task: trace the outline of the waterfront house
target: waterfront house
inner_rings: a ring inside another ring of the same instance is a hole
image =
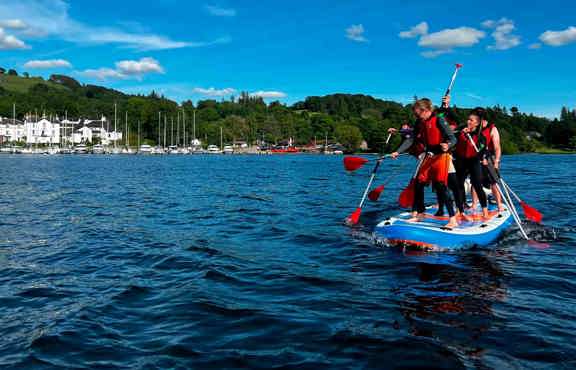
[[[24,121],[26,144],[59,144],[61,139],[60,124],[58,120],[54,121],[43,118],[38,121]]]
[[[57,117],[48,119],[45,117],[39,120],[31,116],[26,116],[25,121],[16,120],[0,117],[0,143],[15,142],[23,141],[31,145],[45,145],[65,143],[77,144],[84,143],[93,143],[94,139],[100,139],[101,144],[108,145],[117,140],[122,140],[123,136],[122,132],[113,131],[109,132],[107,129],[108,123],[104,116],[97,120],[83,119],[79,119],[75,121],[66,119],[60,121]]]
[[[19,120],[15,120],[11,118],[4,118],[0,117],[0,143],[13,142],[23,141],[25,137],[25,130],[24,123]]]

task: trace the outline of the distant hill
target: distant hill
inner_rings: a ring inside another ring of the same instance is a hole
[[[323,96],[312,96],[289,107],[277,101],[266,104],[262,98],[251,96],[243,91],[239,96],[219,101],[208,99],[195,102],[186,101],[179,104],[152,91],[147,95],[132,95],[102,86],[83,84],[71,77],[64,75],[52,75],[47,81],[39,77],[17,76],[12,69],[11,74],[0,74],[0,116],[11,117],[13,104],[16,104],[16,114],[21,120],[27,112],[61,117],[98,119],[103,115],[113,124],[115,105],[117,109],[117,128],[126,131],[125,117],[127,113],[131,142],[135,142],[134,137],[140,128],[140,138],[153,144],[159,140],[171,143],[182,141],[185,129],[190,140],[193,132],[206,143],[219,145],[221,128],[226,142],[241,140],[253,143],[263,138],[267,143],[277,143],[292,137],[297,144],[308,144],[317,140],[323,142],[327,135],[330,142],[341,142],[350,151],[356,150],[364,140],[372,151],[387,151],[399,144],[399,137],[395,137],[389,147],[384,146],[388,129],[413,120],[411,106],[359,94],[334,94]],[[560,120],[552,120],[519,112],[515,106],[509,109],[496,106],[487,108],[490,121],[495,123],[501,132],[503,149],[506,153],[543,151],[547,148],[576,149],[576,112],[563,108]],[[454,107],[451,112],[459,123],[465,124],[469,109]],[[196,126],[192,124],[194,114],[196,118]]]
[[[5,74],[0,74],[0,87],[5,90],[10,92],[21,93],[28,93],[31,88],[38,84],[45,84],[49,86],[58,89],[62,89],[66,86],[49,81],[45,81],[42,77],[30,77],[16,76]]]

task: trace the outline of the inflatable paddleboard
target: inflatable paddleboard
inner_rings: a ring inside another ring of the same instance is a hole
[[[499,213],[495,205],[489,205],[489,220],[483,220],[480,209],[473,211],[465,211],[472,221],[468,222],[461,221],[459,226],[452,229],[443,228],[448,222],[448,217],[433,216],[437,209],[436,207],[428,207],[423,220],[416,222],[407,222],[411,217],[410,212],[405,212],[380,222],[376,227],[375,232],[377,238],[382,239],[387,243],[393,245],[418,247],[418,248],[442,250],[459,249],[474,246],[484,246],[492,243],[513,223],[513,218],[508,208]]]

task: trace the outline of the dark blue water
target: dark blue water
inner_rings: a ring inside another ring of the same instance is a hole
[[[409,158],[383,164],[381,179],[403,166],[400,175],[390,182],[377,205],[369,204],[363,214],[362,226],[350,229],[341,222],[354,209],[367,178],[367,169],[346,175],[337,156],[149,156],[2,156],[0,163],[0,368],[355,368],[433,367],[448,368],[574,368],[576,364],[576,214],[574,210],[576,156],[505,156],[502,171],[509,183],[527,202],[544,212],[544,226],[527,225],[530,236],[549,245],[528,245],[514,228],[490,248],[421,255],[376,244],[370,234],[377,221],[395,212],[395,200],[414,167]]]

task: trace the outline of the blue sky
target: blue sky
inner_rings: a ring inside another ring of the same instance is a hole
[[[0,65],[33,75],[68,74],[85,83],[95,83],[131,93],[148,93],[155,90],[179,101],[186,99],[225,98],[243,91],[291,104],[307,96],[335,93],[361,93],[408,103],[415,94],[439,100],[456,62],[464,64],[453,93],[453,102],[460,106],[494,105],[517,106],[520,110],[550,117],[558,115],[562,106],[576,107],[576,74],[574,68],[576,57],[576,3],[565,1],[529,1],[524,3],[497,1],[465,2],[448,0],[441,3],[429,1],[266,1],[179,1],[173,0],[131,1],[0,0]]]

